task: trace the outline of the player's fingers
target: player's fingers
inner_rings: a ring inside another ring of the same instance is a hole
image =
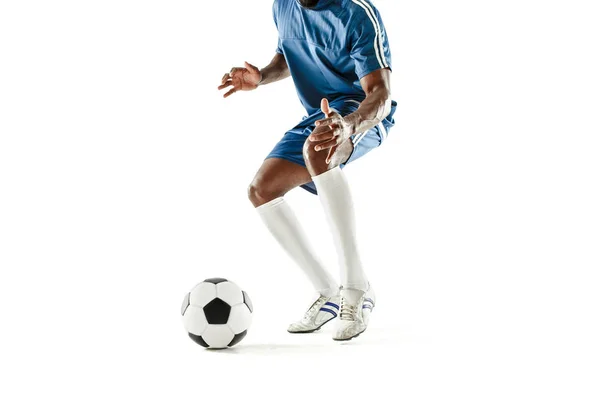
[[[312,133],[314,134],[318,134],[322,133],[331,129],[331,125],[323,125],[321,126],[317,126],[313,129]]]
[[[248,69],[254,72],[259,72],[259,69],[255,66],[245,61],[244,63],[247,69]]]
[[[225,93],[223,97],[226,98],[233,94],[237,91],[237,89],[233,88],[230,90],[226,93]]]
[[[330,148],[337,145],[337,138],[332,138],[334,139],[320,143],[319,144],[315,146],[315,150],[318,151],[322,151]]]
[[[319,127],[312,132],[308,138],[311,142],[319,142],[323,141],[323,138],[328,136],[335,135],[335,127],[332,127],[328,125],[324,126]]]
[[[326,126],[326,128],[324,129],[320,129],[313,131],[313,133],[309,136],[309,140],[312,142],[317,142],[327,140],[329,140],[335,137],[335,132],[337,128],[337,125],[329,125],[331,126]]]
[[[244,70],[244,68],[234,67],[230,70],[229,76],[231,77],[238,72],[242,70]]]
[[[219,86],[218,85],[218,90],[221,90],[225,88],[233,85],[232,81],[230,80],[225,83]]]
[[[317,120],[315,124],[318,126],[327,125],[333,123],[335,120],[334,116],[329,118],[321,119],[322,120]]]
[[[310,142],[319,142],[328,141],[334,138],[336,136],[335,135],[333,131],[328,131],[330,132],[327,132],[316,135],[309,137]]]
[[[230,79],[230,75],[231,74],[227,73],[222,77],[221,83],[223,84],[228,80]]]
[[[331,111],[330,109],[328,100],[325,98],[324,97],[321,101],[321,110],[328,118]]]
[[[326,159],[326,163],[329,164],[331,161],[336,151],[337,151],[338,145],[336,145],[330,148]]]

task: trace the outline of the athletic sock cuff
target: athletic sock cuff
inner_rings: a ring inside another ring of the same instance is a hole
[[[284,199],[283,197],[279,197],[272,200],[257,207],[256,206],[256,210],[260,213],[264,213],[267,212],[272,209],[275,208],[284,203]]]
[[[343,174],[342,169],[338,166],[319,175],[312,177],[313,182],[318,185],[321,184],[334,180],[337,180],[338,177]]]

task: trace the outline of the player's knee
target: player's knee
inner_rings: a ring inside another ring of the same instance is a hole
[[[248,186],[247,192],[248,198],[253,205],[257,206],[257,203],[259,203],[261,198],[261,192],[260,192],[258,184],[254,181]]]
[[[303,156],[307,167],[309,171],[312,175],[319,174],[327,171],[328,167],[326,161],[327,151],[315,151],[316,142],[312,142],[307,139],[304,144],[303,151]]]
[[[318,153],[315,149],[315,143],[307,139],[304,143],[303,150],[303,157],[307,166],[312,166],[318,163],[320,156],[319,151]]]
[[[269,202],[275,199],[284,195],[286,193],[281,193],[272,186],[265,182],[258,180],[254,180],[248,187],[248,198],[252,204],[256,207],[260,206]]]

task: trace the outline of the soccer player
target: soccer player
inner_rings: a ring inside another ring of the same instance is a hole
[[[249,187],[248,195],[268,229],[287,253],[305,273],[318,293],[318,297],[300,320],[290,325],[288,331],[292,333],[311,333],[337,317],[333,340],[348,340],[364,332],[376,299],[360,258],[355,230],[355,214],[349,185],[342,168],[377,147],[386,139],[389,130],[394,124],[393,115],[397,106],[390,93],[391,57],[387,36],[380,14],[369,0],[274,0],[273,13],[279,36],[277,52],[270,64],[260,70],[246,62],[244,67],[233,68],[223,76],[219,89],[226,89],[225,98],[239,91],[248,91],[292,76],[300,100],[308,114],[297,125],[285,133],[264,161]],[[297,186],[318,195],[332,232],[341,270],[341,287],[327,270],[315,252],[292,209],[283,196]]]

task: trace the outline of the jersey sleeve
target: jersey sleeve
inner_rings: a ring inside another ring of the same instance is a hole
[[[365,2],[361,2],[364,6],[364,18],[360,18],[352,27],[350,39],[350,55],[355,63],[355,71],[359,79],[378,69],[391,68],[391,53],[389,47],[388,38],[382,21],[378,11]]]
[[[275,0],[273,4],[272,10],[273,14],[273,19],[276,27],[279,33],[278,27],[277,12],[278,1],[276,0]],[[276,52],[280,54],[283,54],[283,52],[281,44],[281,40],[278,33],[278,40],[277,45]]]

